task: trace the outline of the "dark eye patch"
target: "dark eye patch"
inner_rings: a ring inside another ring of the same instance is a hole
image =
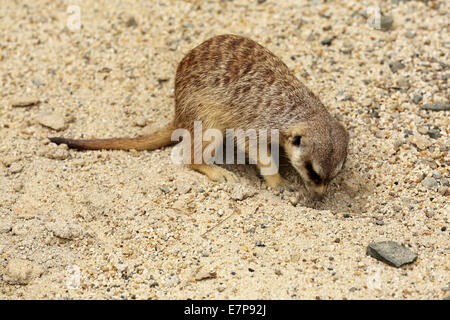
[[[311,162],[307,162],[305,167],[308,173],[309,178],[317,185],[319,185],[322,183],[322,179],[321,178],[314,170],[312,166]]]
[[[292,140],[292,144],[296,146],[299,146],[301,142],[301,136],[294,136]]]

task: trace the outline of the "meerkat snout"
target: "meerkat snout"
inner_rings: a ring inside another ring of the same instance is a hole
[[[333,119],[326,121],[321,120],[302,122],[292,125],[285,133],[285,138],[283,142],[283,146],[292,165],[300,175],[306,188],[310,193],[314,200],[321,200],[327,191],[329,183],[341,170],[346,160],[348,141],[348,135],[344,127],[337,121]]]

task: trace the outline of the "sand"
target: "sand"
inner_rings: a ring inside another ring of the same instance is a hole
[[[0,299],[442,299],[450,294],[449,264],[449,111],[422,111],[421,104],[449,101],[449,47],[448,1],[383,1],[380,9],[394,21],[391,27],[384,19],[378,30],[373,16],[375,1],[212,1],[36,1],[4,2],[0,7],[0,243]],[[62,136],[78,138],[136,136],[168,123],[173,115],[173,83],[177,64],[189,50],[211,36],[226,33],[240,34],[256,40],[277,54],[347,128],[351,137],[347,166],[333,182],[323,202],[310,202],[295,171],[286,164],[281,171],[299,190],[281,193],[267,189],[254,166],[226,165],[241,178],[239,185],[213,183],[204,176],[171,162],[171,147],[149,152],[105,151],[79,152],[49,143],[48,136]],[[396,241],[419,255],[415,262],[397,269],[365,254],[369,242]]]

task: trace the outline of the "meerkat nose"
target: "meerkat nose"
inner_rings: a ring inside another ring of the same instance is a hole
[[[324,196],[327,190],[327,185],[319,185],[321,186],[316,186],[312,188],[312,196],[315,201],[323,199]]]

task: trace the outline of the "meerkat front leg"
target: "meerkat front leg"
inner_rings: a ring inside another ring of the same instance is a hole
[[[278,170],[279,170],[277,161],[273,157],[268,149],[268,155],[266,159],[262,159],[260,151],[258,153],[257,162],[257,166],[260,170],[263,177],[268,187],[275,189],[286,189],[291,188],[290,182],[285,179],[279,174]],[[269,160],[269,164],[267,164],[267,160]]]
[[[212,143],[203,142],[201,150],[196,150],[192,146],[191,159],[191,164],[188,165],[190,168],[207,176],[210,180],[218,182],[238,182],[239,180],[237,176],[233,173],[217,165],[210,163],[211,158],[214,158],[215,154],[215,150],[221,146],[221,141],[210,142]],[[208,149],[212,151],[205,152],[206,148],[211,144],[216,148]],[[196,159],[201,159],[201,163],[195,163]],[[195,152],[201,152],[201,155],[197,155],[195,158]]]

